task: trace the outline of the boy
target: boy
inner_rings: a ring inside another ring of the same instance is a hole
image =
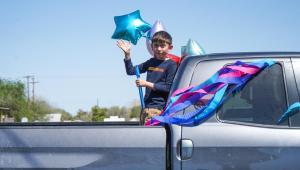
[[[163,31],[159,31],[154,34],[151,41],[152,42],[151,47],[154,54],[154,57],[146,61],[138,66],[141,74],[147,72],[147,76],[146,80],[141,80],[143,79],[136,80],[136,85],[139,87],[146,87],[146,92],[144,98],[145,103],[145,107],[140,117],[140,123],[144,124],[146,120],[151,119],[151,117],[155,116],[161,113],[166,104],[169,91],[174,77],[177,69],[177,64],[172,60],[167,58],[167,55],[173,47],[172,42],[172,38],[169,33]],[[117,46],[123,50],[125,55],[124,64],[125,62],[126,73],[129,75],[135,75],[135,66],[134,68],[131,61],[130,52],[131,46],[129,42],[121,40],[117,40]]]

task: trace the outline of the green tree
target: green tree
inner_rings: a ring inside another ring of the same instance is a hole
[[[123,107],[120,108],[118,115],[120,117],[127,119],[129,118],[129,109],[128,108],[123,106]]]
[[[80,109],[79,110],[74,118],[74,120],[79,120],[87,122],[90,122],[92,117],[91,114],[90,114],[87,112]]]
[[[119,106],[113,106],[109,108],[107,112],[108,115],[111,116],[119,116],[120,109]]]
[[[52,108],[46,101],[39,99],[37,99],[33,102],[31,102],[30,109],[32,110],[33,114],[33,119],[36,120],[41,121],[45,121],[45,116],[48,114],[53,113]]]
[[[71,114],[62,109],[58,108],[53,108],[52,111],[52,113],[61,113],[62,115],[61,120],[64,121],[69,120],[73,120],[73,118]]]
[[[135,118],[139,119],[140,114],[141,110],[141,106],[139,105],[137,106],[133,106],[130,110],[129,117],[131,118]]]
[[[62,114],[62,119],[61,117],[62,121],[70,120],[74,120],[73,119],[72,115],[64,110],[60,109],[61,111],[58,112]]]
[[[106,108],[101,108],[97,106],[93,106],[95,107],[92,107],[91,111],[92,115],[92,121],[98,121],[96,122],[103,121],[106,116],[107,110]]]
[[[12,81],[1,79],[0,80],[0,107],[10,108],[9,109],[8,116],[14,117],[16,121],[20,121],[23,116],[25,116],[31,118],[33,117],[33,112],[28,109],[28,105],[24,91],[24,87],[25,87],[23,83],[19,81]]]
[[[40,98],[38,99],[36,99],[34,103],[31,103],[31,107],[30,108],[33,112],[34,120],[42,121],[46,121],[45,119],[47,114],[56,113],[60,113],[62,115],[61,119],[62,121],[67,120],[72,120],[72,116],[69,113],[62,109],[51,106],[48,102]]]
[[[111,116],[117,116],[125,118],[129,118],[129,109],[126,107],[113,106],[109,108],[107,112],[108,115]]]

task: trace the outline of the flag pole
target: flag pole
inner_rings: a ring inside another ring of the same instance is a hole
[[[143,92],[142,87],[138,87],[139,91],[140,100],[141,106],[142,111],[145,107],[143,95]],[[136,71],[136,76],[138,80],[140,78],[140,74],[139,67],[137,66],[135,67]]]

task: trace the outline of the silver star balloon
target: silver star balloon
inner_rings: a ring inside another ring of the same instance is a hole
[[[153,36],[156,32],[162,31],[166,31],[165,27],[164,26],[161,21],[157,20],[153,25],[149,31],[148,30],[146,44],[148,52],[153,56],[153,52],[151,46],[151,40]]]
[[[186,45],[187,46],[182,46],[181,49],[181,55],[182,57],[189,56],[200,55],[204,55],[205,53],[204,49],[195,41],[191,39],[189,39]]]

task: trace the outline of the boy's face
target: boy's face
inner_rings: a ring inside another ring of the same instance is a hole
[[[173,47],[172,45],[166,42],[162,41],[158,42],[154,42],[151,44],[152,50],[154,54],[154,56],[155,58],[163,60],[166,59],[167,55],[169,52]]]

